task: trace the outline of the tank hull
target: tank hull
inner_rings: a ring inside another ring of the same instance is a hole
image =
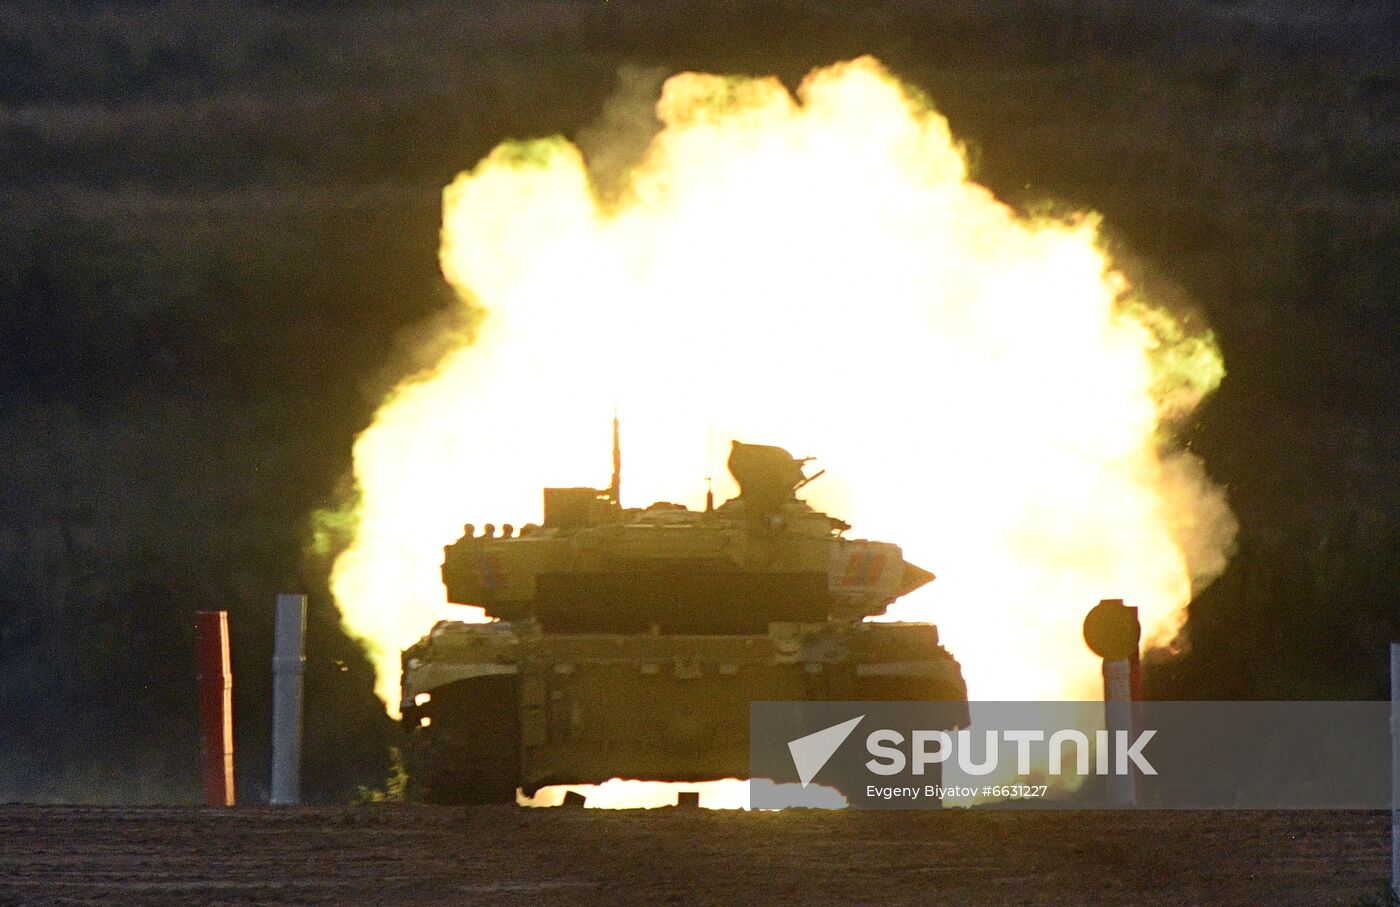
[[[749,703],[768,700],[912,700],[952,702],[958,707],[943,710],[949,727],[966,726],[966,689],[957,662],[939,645],[936,627],[926,624],[836,622],[770,624],[766,633],[741,635],[550,634],[527,622],[481,624],[444,623],[404,654],[402,718],[410,739],[411,773],[422,799],[444,803],[507,802],[551,784],[598,783],[617,777],[667,781],[699,781],[748,776]]]

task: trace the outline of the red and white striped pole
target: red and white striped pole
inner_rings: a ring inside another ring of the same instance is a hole
[[[204,801],[206,806],[233,806],[235,802],[233,766],[232,699],[232,680],[230,664],[227,613],[223,611],[197,612],[199,688],[203,741],[202,752]]]

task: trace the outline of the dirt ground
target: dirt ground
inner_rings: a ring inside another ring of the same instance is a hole
[[[1350,905],[1378,892],[1389,869],[1388,815],[1356,812],[1111,813],[1005,811],[736,813],[693,810],[614,811],[501,807],[451,809],[377,804],[344,808],[230,809],[0,806],[0,904],[221,904],[822,903],[989,905]]]

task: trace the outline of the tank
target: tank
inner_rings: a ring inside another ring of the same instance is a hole
[[[895,543],[846,538],[849,525],[800,501],[809,462],[777,447],[734,442],[727,466],[741,489],[738,497],[700,512],[662,501],[641,509],[621,506],[620,460],[614,423],[614,472],[609,488],[545,488],[542,525],[465,527],[462,538],[446,548],[441,571],[449,602],[483,608],[491,623],[441,622],[403,654],[402,719],[408,738],[410,787],[422,801],[449,804],[509,802],[549,785],[602,782],[615,777],[680,782],[748,777],[749,702],[775,700],[925,700],[960,703],[940,710],[955,727],[967,725],[966,688],[957,661],[941,646],[935,625],[870,621],[897,598],[935,579],[932,573],[906,561]]]

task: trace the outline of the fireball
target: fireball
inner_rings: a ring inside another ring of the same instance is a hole
[[[390,395],[354,445],[355,532],[333,569],[332,588],[348,629],[369,646],[386,706],[396,711],[399,652],[440,619],[483,620],[474,609],[446,605],[439,573],[443,546],[456,540],[465,524],[539,522],[541,486],[597,486],[609,473],[611,417],[621,413],[626,449],[625,504],[670,500],[701,508],[710,475],[719,500],[736,492],[721,469],[730,439],[776,444],[816,458],[827,474],[802,492],[812,505],[851,522],[854,536],[894,541],[939,580],[892,606],[889,618],[933,621],[962,666],[974,699],[1078,699],[1098,694],[1098,664],[1079,636],[1084,612],[1102,597],[1122,598],[1139,608],[1147,645],[1172,644],[1193,594],[1223,571],[1236,527],[1229,508],[1197,457],[1173,445],[1172,431],[1224,377],[1223,361],[1209,334],[1195,334],[1135,290],[1108,255],[1094,214],[1036,219],[1012,209],[975,181],[944,116],[870,57],[815,70],[793,94],[777,80],[683,73],[666,80],[655,108],[659,129],[617,185],[601,191],[580,148],[559,137],[504,143],[444,190],[441,270],[473,317],[471,335]]]

